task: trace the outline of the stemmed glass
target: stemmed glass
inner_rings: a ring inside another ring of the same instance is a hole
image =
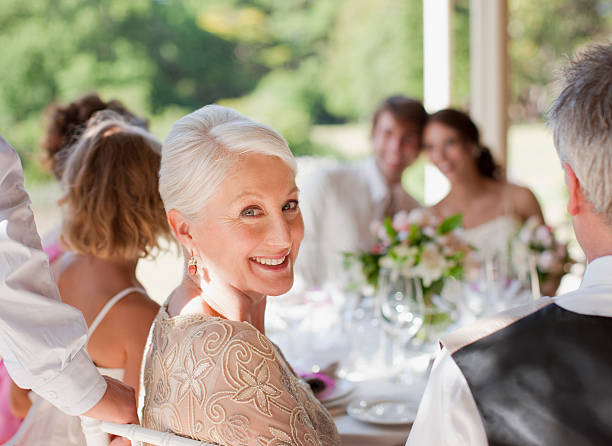
[[[391,365],[394,370],[401,373],[406,361],[406,351],[410,340],[416,335],[423,323],[425,311],[422,288],[420,282],[417,278],[404,277],[396,270],[383,269],[380,271],[377,292],[377,306],[383,329],[391,340]]]

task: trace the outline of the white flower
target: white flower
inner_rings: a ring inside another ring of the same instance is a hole
[[[544,272],[550,272],[556,259],[553,251],[549,250],[546,250],[539,254],[536,260],[536,263],[539,269]]]
[[[553,236],[550,230],[546,226],[542,225],[537,228],[534,234],[534,239],[537,244],[545,248],[551,248],[554,241]]]
[[[422,228],[422,233],[427,236],[433,238],[436,236],[436,229],[430,226],[426,226]]]
[[[370,224],[369,228],[371,233],[379,240],[385,245],[389,245],[390,241],[383,223],[377,220],[373,220]]]
[[[447,265],[446,260],[435,243],[427,243],[425,246],[419,263],[414,270],[416,276],[421,277],[425,286],[430,286],[432,282],[441,278]]]
[[[418,275],[417,267],[416,269],[414,263],[410,262],[407,262],[401,266],[399,271],[400,275],[407,278],[412,278]]]
[[[379,265],[381,268],[388,269],[393,269],[397,268],[397,264],[393,258],[389,255],[385,255],[379,259]]]
[[[430,220],[428,212],[423,208],[416,208],[410,212],[407,216],[407,223],[410,225],[414,224],[420,227],[428,224]]]
[[[393,249],[394,252],[402,262],[409,262],[413,264],[418,253],[418,248],[405,245],[399,245]]]
[[[414,277],[414,267],[418,253],[418,248],[404,245],[400,245],[393,249],[396,256],[398,257],[397,266],[401,275],[405,277]]]
[[[519,233],[518,237],[521,241],[527,245],[531,243],[533,239],[536,230],[540,224],[539,220],[536,216],[532,216],[525,222]]]
[[[458,252],[462,252],[466,253],[470,250],[468,245],[463,240],[460,233],[456,231],[453,231],[445,235],[436,236],[436,240],[441,247],[441,248],[445,256],[450,256]]]

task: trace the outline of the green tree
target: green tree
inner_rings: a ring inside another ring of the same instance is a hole
[[[4,1],[0,11],[0,23],[4,29],[0,37],[0,46],[3,50],[2,81],[0,85],[0,129],[20,152],[27,168],[36,166],[36,147],[41,134],[41,112],[53,101],[71,101],[85,92],[98,91],[106,98],[117,97],[130,108],[144,115],[167,115],[166,108],[180,113],[226,97],[238,96],[250,91],[266,68],[247,56],[241,57],[236,43],[216,36],[199,26],[196,13],[179,2],[151,2],[147,0],[121,1],[32,0],[27,2]]]
[[[528,0],[511,0],[509,4],[510,12],[510,19],[509,23],[511,72],[510,78],[511,88],[511,117],[515,120],[533,119],[542,115],[546,110],[554,95],[551,86],[561,62],[566,55],[571,55],[579,48],[592,40],[609,39],[612,32],[612,3],[608,0],[548,0],[544,2],[535,2]]]
[[[324,50],[321,74],[322,87],[326,106],[330,113],[351,119],[365,119],[370,116],[379,102],[388,95],[399,93],[410,95],[418,98],[422,97],[423,45],[422,32],[422,0],[397,1],[393,0],[384,0],[373,2],[366,0],[342,0],[332,29],[329,46]]]

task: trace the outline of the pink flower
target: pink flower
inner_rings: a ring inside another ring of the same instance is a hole
[[[380,254],[384,253],[385,249],[384,245],[378,243],[373,246],[372,247],[370,251],[373,254]]]
[[[411,222],[410,214],[405,211],[401,211],[396,213],[393,218],[392,225],[396,231],[401,232],[408,232],[412,223]]]

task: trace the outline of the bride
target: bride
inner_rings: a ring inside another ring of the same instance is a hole
[[[264,334],[264,315],[267,295],[277,295],[287,292],[293,284],[293,267],[304,232],[295,182],[296,163],[285,140],[276,132],[225,107],[210,105],[189,114],[175,123],[163,146],[159,184],[169,223],[186,256],[186,268],[183,280],[161,308],[152,328],[144,366],[144,393],[143,426],[221,445],[256,444],[330,445],[339,443],[337,431],[330,415],[315,398],[308,385],[297,377],[277,347]]]
[[[441,219],[459,213],[463,214],[464,235],[467,240],[478,249],[478,253],[483,259],[506,254],[508,243],[528,217],[536,216],[543,224],[543,215],[539,204],[533,193],[529,189],[510,183],[504,179],[488,148],[481,144],[478,129],[466,113],[452,109],[445,109],[431,115],[424,131],[424,148],[430,160],[449,180],[451,187],[450,193],[430,209]]]

